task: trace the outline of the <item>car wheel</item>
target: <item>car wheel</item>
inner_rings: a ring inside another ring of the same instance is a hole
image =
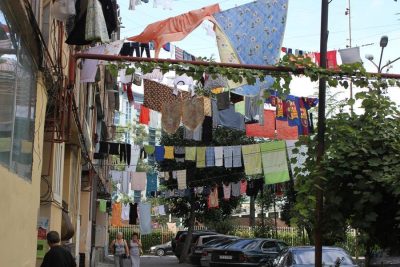
[[[159,256],[164,256],[165,254],[165,250],[163,249],[160,249],[156,250],[156,255]]]

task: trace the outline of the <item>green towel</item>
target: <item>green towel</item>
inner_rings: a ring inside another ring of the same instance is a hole
[[[0,138],[0,152],[10,152],[11,150],[11,137],[7,137],[3,138]]]
[[[243,115],[245,115],[245,101],[242,101],[238,102],[234,104],[235,112],[237,112]]]
[[[286,154],[286,147],[284,141],[276,141],[274,142],[264,143],[260,145],[261,149],[264,174],[265,180],[265,184],[273,184],[285,182],[290,180],[288,168],[288,164]]]
[[[145,151],[148,155],[152,155],[155,151],[155,146],[151,145],[144,145],[144,149]]]
[[[196,147],[185,147],[185,160],[188,161],[195,161],[196,159]]]
[[[99,207],[99,211],[102,212],[106,212],[106,206],[107,200],[101,199],[98,201],[100,202]]]
[[[206,164],[205,165],[206,161],[205,155],[206,153],[206,147],[196,147],[196,167],[199,168],[205,168]]]
[[[248,175],[253,175],[260,174],[262,173],[261,158],[260,149],[260,145],[258,144],[254,144],[250,145],[243,145],[242,148],[243,159],[245,168],[245,174]]]

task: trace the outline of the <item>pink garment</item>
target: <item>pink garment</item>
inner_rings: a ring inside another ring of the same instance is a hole
[[[231,196],[231,183],[227,184],[228,185],[224,184],[223,185],[223,190],[224,196],[224,200],[229,200]]]
[[[219,3],[196,10],[194,10],[184,14],[153,23],[147,26],[143,32],[139,35],[128,38],[129,41],[134,41],[138,42],[147,43],[153,41],[155,46],[155,57],[157,58],[161,49],[163,45],[169,42],[178,41],[182,40],[196,28],[205,20],[215,21],[212,15],[220,11]]]
[[[146,172],[132,172],[131,175],[131,189],[134,190],[142,191],[146,190],[147,177]]]
[[[247,180],[241,180],[240,183],[240,194],[242,195],[246,194],[247,186]]]

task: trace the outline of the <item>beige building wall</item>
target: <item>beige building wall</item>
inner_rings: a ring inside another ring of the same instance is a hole
[[[91,236],[92,222],[90,219],[90,210],[91,192],[86,191],[82,191],[81,193],[80,208],[81,219],[80,230],[80,245],[79,252],[85,254],[85,266],[89,266],[89,259],[91,247]]]
[[[35,266],[36,258],[37,236],[37,220],[39,208],[40,192],[40,185],[43,156],[43,140],[45,109],[47,102],[47,97],[45,89],[40,85],[44,82],[38,82],[37,89],[34,146],[33,160],[32,177],[31,181],[26,180],[9,171],[8,169],[0,165],[0,175],[1,179],[0,194],[1,198],[0,207],[2,214],[0,221],[0,266],[30,267]]]

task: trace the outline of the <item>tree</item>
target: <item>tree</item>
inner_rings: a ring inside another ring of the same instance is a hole
[[[298,170],[296,185],[297,194],[295,207],[293,211],[294,223],[313,225],[313,210],[315,206],[315,197],[311,192],[315,191],[314,177],[319,174],[324,180],[322,187],[324,194],[324,243],[332,243],[342,238],[348,226],[358,230],[361,235],[361,242],[366,246],[367,258],[373,246],[377,245],[383,248],[400,249],[400,211],[399,207],[400,199],[400,169],[398,165],[400,161],[400,114],[395,104],[377,91],[357,93],[356,98],[362,100],[363,113],[359,115],[342,112],[327,120],[326,143],[326,154],[323,159],[321,168],[316,169],[316,160],[315,156],[316,142],[315,138],[311,137],[307,139],[309,149],[306,164],[302,170]],[[306,170],[311,173],[306,176],[299,173]]]
[[[191,240],[195,221],[206,222],[208,221],[225,220],[239,204],[241,200],[240,198],[225,201],[221,200],[219,209],[208,209],[207,204],[207,198],[202,195],[195,195],[192,191],[191,196],[170,198],[171,213],[178,217],[184,218],[184,223],[189,229],[185,242],[184,248],[180,258],[180,263],[186,260],[187,254]],[[202,186],[208,186],[225,182],[236,182],[245,176],[242,168],[227,169],[224,167],[219,167],[197,168],[195,162],[177,162],[174,160],[164,160],[158,164],[158,171],[167,171],[187,169],[187,181],[188,187],[192,188]],[[245,132],[224,128],[218,128],[213,130],[213,138],[211,143],[198,142],[190,140],[183,139],[183,129],[181,126],[175,134],[171,135],[163,133],[161,137],[160,144],[166,146],[212,146],[239,145],[255,143],[255,139],[246,137]],[[170,179],[165,184],[169,189],[177,188],[177,184],[176,180]]]

